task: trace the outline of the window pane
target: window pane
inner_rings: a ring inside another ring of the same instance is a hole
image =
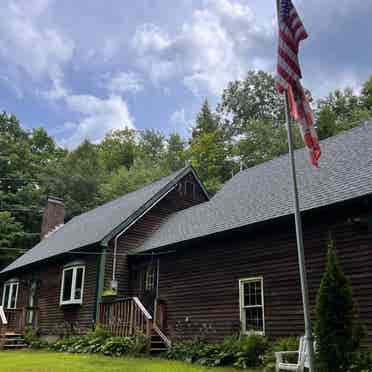
[[[256,307],[258,308],[246,308],[245,311],[245,317],[246,331],[254,331],[263,332],[263,312],[261,307]]]
[[[12,309],[16,308],[16,303],[17,297],[16,299],[17,293],[18,284],[17,283],[13,283],[11,286],[10,297],[10,308]]]
[[[73,269],[69,269],[64,271],[64,280],[63,291],[63,295],[62,297],[63,301],[69,301],[71,298],[72,280],[73,273]]]
[[[4,286],[4,300],[3,304],[4,308],[8,308],[8,304],[10,291],[10,285],[8,284]]]
[[[83,268],[79,268],[77,269],[76,278],[75,295],[75,299],[78,300],[79,300],[82,298],[82,294],[83,288],[82,289],[83,277]]]
[[[194,184],[190,182],[186,182],[185,187],[186,185],[185,189],[186,187],[186,194],[191,195],[195,194],[194,193]]]
[[[244,306],[248,306],[251,305],[250,294],[250,283],[244,283]]]
[[[262,305],[261,283],[262,282],[259,281],[255,282],[250,282],[244,283],[244,306],[249,306]]]

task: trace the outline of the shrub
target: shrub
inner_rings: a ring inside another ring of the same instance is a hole
[[[146,340],[139,336],[135,338],[123,337],[110,337],[106,332],[101,329],[97,329],[84,336],[62,339],[49,346],[51,350],[55,351],[73,353],[102,353],[106,355],[113,355],[118,356],[128,354],[139,354],[146,351]]]
[[[110,332],[106,331],[102,325],[97,323],[93,331],[89,332],[86,336],[89,338],[94,339],[98,338],[102,339],[106,339],[110,337],[111,336]]]
[[[39,340],[39,338],[36,331],[33,328],[29,327],[25,329],[24,339],[26,343],[26,344],[30,345],[30,344]]]
[[[265,371],[275,371],[275,362],[276,364],[275,352],[286,351],[297,351],[299,347],[299,338],[295,337],[287,337],[285,338],[281,338],[276,341],[267,351],[264,356]],[[296,363],[298,355],[290,355],[286,360],[291,363]]]
[[[167,359],[174,359],[192,363],[196,363],[204,365],[216,365],[215,362],[218,359],[217,356],[220,351],[220,346],[215,344],[209,344],[204,341],[200,340],[196,340],[194,341],[187,341],[183,342],[175,343],[167,350],[166,355]]]
[[[233,365],[241,368],[256,367],[262,365],[263,356],[267,348],[267,340],[263,337],[252,333],[247,336],[231,337],[227,338],[222,344],[210,344],[200,340],[176,343],[166,352],[166,357],[170,359],[175,359],[208,366],[214,366]]]
[[[102,351],[103,354],[113,356],[121,356],[129,353],[133,351],[135,343],[133,339],[126,337],[112,337],[108,339],[107,339],[105,343],[102,347],[100,351]]]
[[[354,310],[351,287],[349,282],[342,271],[334,250],[334,245],[331,240],[328,245],[328,256],[326,272],[324,274],[318,291],[316,308],[317,318],[315,328],[317,347],[317,359],[319,371],[336,372],[348,371],[352,362],[353,340],[353,324]]]
[[[29,342],[29,348],[32,349],[44,349],[49,347],[49,343],[46,341],[39,339],[34,341],[33,340],[30,344]]]
[[[372,356],[371,352],[356,352],[354,353],[353,354],[353,360],[352,365],[350,369],[350,372],[372,372]]]
[[[234,366],[242,368],[257,367],[263,364],[263,357],[268,347],[267,340],[263,337],[254,333],[250,333],[247,337],[243,336],[238,337],[235,344],[233,344],[233,350],[235,350],[234,354],[237,359],[234,364]]]

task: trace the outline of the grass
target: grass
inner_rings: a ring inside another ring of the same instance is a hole
[[[76,354],[58,353],[43,351],[28,351],[6,351],[0,352],[0,371],[25,372],[82,372],[115,371],[140,372],[238,372],[239,370],[232,368],[210,368],[157,358],[140,358],[122,357],[118,358],[108,357],[101,355],[86,355]]]

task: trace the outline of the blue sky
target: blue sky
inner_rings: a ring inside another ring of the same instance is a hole
[[[276,31],[275,20],[275,0],[91,0],[2,0],[0,4],[0,108],[15,113],[27,128],[44,125],[60,145],[73,148],[86,138],[97,142],[110,130],[126,126],[139,129],[154,128],[167,134],[176,131],[187,137],[196,114],[206,97],[214,107],[228,81],[241,78],[251,69],[262,69],[273,73],[275,66]],[[301,46],[301,60],[305,86],[311,89],[316,98],[324,95],[332,89],[351,86],[357,90],[372,72],[372,0],[294,0],[310,36]]]

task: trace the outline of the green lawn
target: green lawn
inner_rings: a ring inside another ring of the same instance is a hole
[[[202,372],[206,371],[211,372],[238,372],[239,370],[232,368],[208,368],[175,361],[170,361],[158,358],[133,358],[125,357],[115,358],[98,355],[90,355],[70,354],[28,350],[26,351],[6,351],[0,352],[0,371],[8,371],[17,372],[21,371],[30,372],[55,372],[72,372],[76,371],[83,372],[117,371],[140,372]]]

